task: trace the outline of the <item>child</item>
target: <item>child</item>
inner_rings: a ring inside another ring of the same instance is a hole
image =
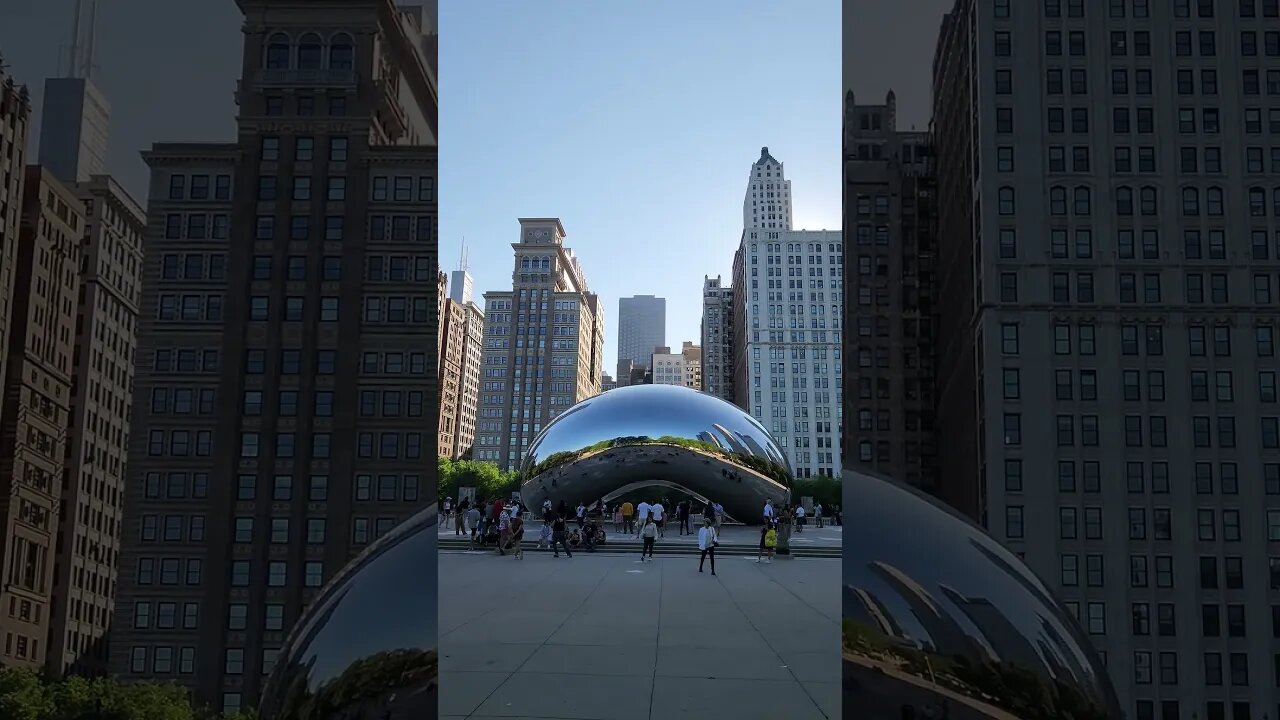
[[[552,536],[552,530],[550,522],[548,518],[544,518],[543,525],[540,532],[538,547],[540,549],[549,549]]]
[[[771,525],[765,534],[765,543],[767,554],[765,561],[767,563],[771,563],[774,555],[777,541],[777,530]]]

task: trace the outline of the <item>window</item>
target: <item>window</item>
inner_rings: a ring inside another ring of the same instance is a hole
[[[1008,506],[1006,509],[1006,523],[1005,534],[1008,539],[1019,539],[1024,536],[1023,519],[1023,506]]]

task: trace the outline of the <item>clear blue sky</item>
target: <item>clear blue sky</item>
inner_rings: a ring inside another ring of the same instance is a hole
[[[749,169],[764,145],[785,165],[792,187],[795,229],[838,229],[841,225],[841,10],[839,0],[649,0],[642,2],[563,0],[473,2],[443,0],[440,10],[441,57],[440,208],[442,270],[455,270],[465,235],[477,294],[511,287],[512,243],[518,240],[518,217],[559,216],[567,231],[566,243],[580,258],[589,284],[606,306],[605,370],[612,374],[616,359],[618,298],[639,294],[667,297],[667,344],[699,339],[702,276],[721,274],[727,283],[742,228],[742,203]]]

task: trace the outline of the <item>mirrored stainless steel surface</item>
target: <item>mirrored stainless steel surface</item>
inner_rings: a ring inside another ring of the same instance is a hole
[[[264,690],[259,709],[262,720],[337,720],[345,717],[384,720],[419,720],[437,717],[437,505],[431,505],[374,543],[330,582],[292,630]]]
[[[564,500],[570,507],[599,500],[629,484],[652,484],[688,490],[692,494],[723,505],[728,516],[746,523],[759,522],[767,498],[778,504],[789,501],[793,475],[786,457],[762,424],[738,407],[713,396],[684,387],[664,385],[638,385],[614,389],[580,402],[552,421],[531,444],[522,467],[522,501],[535,509],[548,497],[555,503]]]
[[[843,477],[843,634],[843,704],[845,716],[877,720],[924,718],[1024,720],[1122,720],[1113,687],[1098,657],[1073,617],[1020,559],[975,525],[937,501],[903,485],[846,468]]]

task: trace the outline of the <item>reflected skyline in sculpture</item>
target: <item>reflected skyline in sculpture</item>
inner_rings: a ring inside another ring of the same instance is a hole
[[[908,707],[923,718],[926,711],[943,712],[950,718],[1093,720],[1122,719],[1114,689],[1095,651],[1074,619],[1024,563],[975,525],[935,500],[906,486],[846,467],[844,478],[843,571],[844,575],[843,674],[845,706],[862,708],[869,719],[901,718]]]
[[[521,497],[530,507],[538,507],[544,500],[592,503],[627,485],[670,484],[722,504],[730,517],[749,523],[759,518],[766,499],[778,504],[789,502],[793,475],[786,456],[762,425],[740,408],[715,397],[688,388],[663,385],[641,385],[618,388],[584,400],[553,420],[530,445],[521,469]]]
[[[326,720],[343,717],[365,717],[383,720],[415,720],[436,715],[438,690],[437,625],[437,506],[433,504],[380,538],[333,578],[291,631],[264,690],[259,709],[261,720]]]

